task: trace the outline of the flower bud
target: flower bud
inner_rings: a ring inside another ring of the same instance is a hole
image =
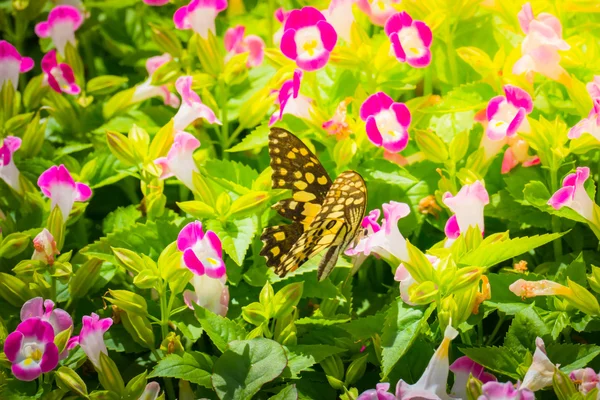
[[[279,318],[287,315],[291,313],[293,309],[299,302],[301,298],[303,290],[303,282],[298,282],[287,285],[278,291],[274,297],[272,303],[273,318]]]
[[[435,300],[437,295],[439,291],[435,283],[431,281],[426,281],[426,282],[414,284],[409,288],[409,298],[411,303],[418,305],[422,305],[427,304]]]
[[[136,164],[136,156],[135,158],[133,147],[130,140],[127,137],[120,133],[115,131],[106,131],[106,138],[109,149],[114,156],[127,166],[131,166]]]
[[[5,258],[11,258],[19,254],[26,249],[29,243],[30,239],[29,235],[23,233],[18,232],[7,235],[0,244],[0,257]]]
[[[348,368],[346,372],[345,386],[349,386],[354,383],[358,381],[365,373],[367,364],[368,354],[364,354],[363,356],[352,361]]]
[[[247,322],[256,326],[260,326],[264,322],[269,320],[269,317],[265,308],[262,304],[257,302],[254,302],[242,308],[242,316]]]
[[[141,315],[146,316],[148,315],[147,308],[147,304],[145,299],[140,295],[130,291],[124,290],[110,290],[109,288],[108,292],[113,297],[103,297],[108,301],[117,306],[121,309],[133,315]]]
[[[177,354],[182,355],[185,351],[185,350],[181,342],[180,336],[175,334],[174,332],[170,332],[160,345],[160,349],[167,354]]]
[[[344,375],[344,366],[342,360],[336,353],[320,362],[320,364],[327,376],[328,381],[331,383],[330,377],[341,383],[341,379],[343,379]],[[332,383],[332,388],[335,387]]]
[[[592,273],[589,275],[587,277],[588,282],[592,290],[597,293],[600,293],[600,268],[592,265]]]
[[[446,146],[440,137],[433,132],[428,130],[418,130],[415,136],[416,141],[419,148],[422,151],[426,158],[436,163],[444,163],[448,158],[448,151]]]
[[[478,400],[482,394],[482,382],[478,379],[470,375],[467,384],[466,393],[467,391],[467,400]]]

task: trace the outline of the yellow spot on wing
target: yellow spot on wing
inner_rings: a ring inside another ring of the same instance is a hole
[[[285,236],[285,232],[276,232],[278,233],[274,233],[273,237],[278,241],[282,241],[285,240],[286,234]]]
[[[318,178],[317,181],[320,185],[326,185],[327,183],[327,178],[324,176],[322,176]]]
[[[302,181],[296,181],[294,184],[294,186],[300,190],[305,190],[308,186],[308,184],[306,182]]]
[[[304,191],[300,191],[293,194],[293,199],[300,202],[308,202],[313,201],[317,197],[312,193]]]
[[[305,178],[309,184],[312,184],[314,182],[315,178],[313,174],[309,172],[305,174]]]

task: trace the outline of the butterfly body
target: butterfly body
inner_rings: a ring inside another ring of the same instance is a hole
[[[325,279],[334,267],[338,257],[356,237],[366,210],[367,192],[364,181],[360,175],[353,171],[346,171],[332,182],[325,170],[318,160],[302,141],[288,131],[274,127],[269,134],[269,150],[273,172],[272,179],[273,188],[292,190],[292,198],[282,200],[273,206],[282,216],[294,221],[290,224],[267,227],[261,237],[264,244],[261,254],[267,258],[267,263],[279,276],[284,276],[324,250],[328,249],[321,261],[318,272],[319,280]]]

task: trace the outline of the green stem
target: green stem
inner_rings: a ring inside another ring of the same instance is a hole
[[[244,129],[244,127],[240,125],[234,130],[234,131],[229,138],[228,145],[227,143],[227,148],[231,147],[233,144],[235,140]]]
[[[477,323],[478,339],[478,346],[483,346],[483,325],[481,321]]]
[[[165,340],[168,334],[169,309],[169,305],[167,303],[166,293],[167,293],[168,284],[165,282],[163,289],[160,294],[161,323],[162,340]],[[168,395],[167,398],[175,400],[176,398],[173,383],[171,378],[164,378],[165,382],[166,391]],[[170,297],[173,297],[172,293]],[[171,301],[168,302],[171,303]]]
[[[562,242],[561,237],[553,241],[553,247],[555,260],[558,261],[562,257],[563,251],[562,246]],[[558,170],[551,170],[551,183],[552,193],[556,192],[559,189],[558,184]],[[557,233],[561,231],[561,222],[559,216],[552,216],[552,229],[553,233]]]
[[[221,80],[219,80],[219,86],[220,98],[219,105],[221,109],[222,119],[221,135],[220,136],[222,152],[222,156],[225,160],[229,159],[229,154],[225,151],[229,144],[229,134],[228,111],[227,103],[228,99],[228,89],[225,83]]]
[[[500,315],[497,323],[494,329],[488,339],[486,343],[487,346],[490,346],[493,342],[500,329],[506,318],[505,315]]]
[[[432,78],[433,70],[432,66],[430,66],[424,69],[424,76],[423,95],[426,96],[431,95],[433,91],[433,85]]]
[[[274,0],[268,0],[268,17],[267,15],[268,21],[268,32],[267,43],[268,47],[273,47],[274,43],[273,42],[273,38],[275,31],[274,18],[274,14],[276,5],[276,1]]]

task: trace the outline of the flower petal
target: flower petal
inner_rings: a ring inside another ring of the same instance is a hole
[[[201,221],[195,221],[186,225],[179,233],[177,239],[177,246],[179,251],[183,251],[194,246],[197,242],[202,240],[204,237],[204,233]]]

